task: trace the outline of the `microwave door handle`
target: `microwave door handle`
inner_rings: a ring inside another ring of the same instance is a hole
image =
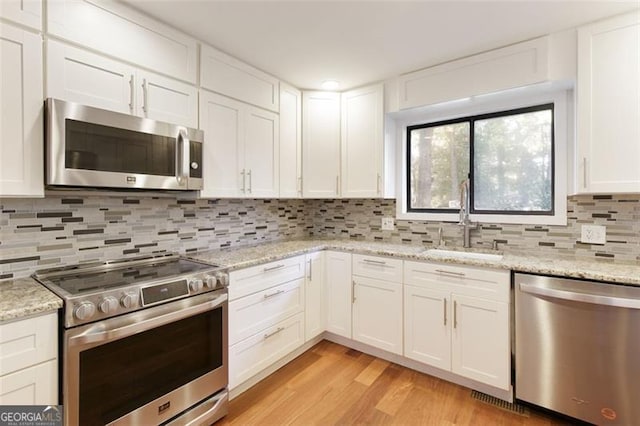
[[[177,153],[176,151],[177,158],[176,177],[179,185],[183,185],[187,182],[189,175],[190,140],[185,129],[181,128],[178,133],[177,138]]]

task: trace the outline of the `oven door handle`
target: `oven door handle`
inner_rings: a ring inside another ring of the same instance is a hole
[[[95,345],[120,339],[205,312],[215,309],[225,303],[228,299],[227,292],[219,294],[215,293],[206,293],[200,296],[180,300],[167,304],[157,306],[121,317],[111,319],[91,325],[76,335],[69,337],[68,342],[69,347]]]

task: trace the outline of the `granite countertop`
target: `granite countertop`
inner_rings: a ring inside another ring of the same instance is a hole
[[[405,260],[428,261],[512,270],[516,271],[595,280],[634,285],[640,285],[640,264],[610,263],[577,259],[537,257],[533,255],[526,256],[506,253],[500,260],[474,259],[432,254],[425,252],[432,247],[347,240],[300,240],[266,243],[248,247],[226,248],[190,254],[190,258],[220,265],[227,268],[231,271],[310,252],[326,249],[400,258]]]
[[[0,323],[49,312],[61,308],[63,304],[62,300],[39,283],[31,278],[27,277],[8,280],[0,282]]]

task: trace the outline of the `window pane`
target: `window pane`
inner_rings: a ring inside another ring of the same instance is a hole
[[[474,210],[479,211],[506,211],[551,212],[553,208],[552,191],[553,176],[552,169],[552,109],[544,110],[494,118],[476,120],[474,131]]]
[[[466,178],[469,172],[470,132],[470,126],[469,122],[456,123],[410,130],[410,162],[409,209],[440,209],[459,208],[459,183]]]

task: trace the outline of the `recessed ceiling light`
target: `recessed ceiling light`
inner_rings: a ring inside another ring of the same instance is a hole
[[[321,86],[323,90],[328,90],[330,91],[337,90],[340,86],[339,82],[335,80],[327,80],[323,81]]]

